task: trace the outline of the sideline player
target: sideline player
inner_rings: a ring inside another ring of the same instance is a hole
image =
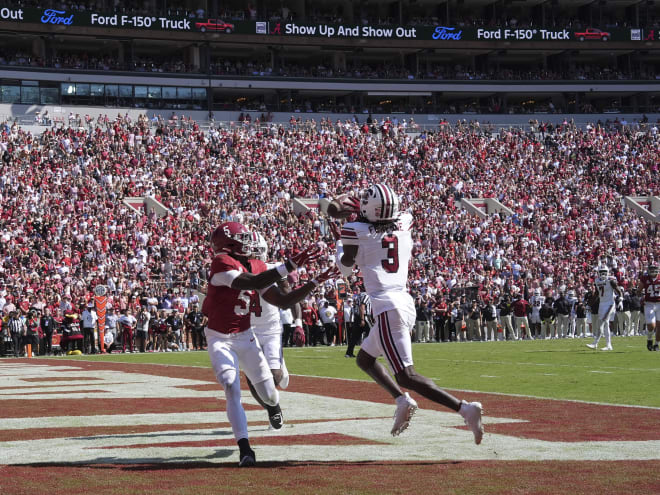
[[[586,346],[593,349],[598,349],[598,342],[604,333],[607,345],[600,350],[607,351],[612,351],[611,341],[610,322],[614,317],[616,309],[615,296],[621,296],[621,291],[616,282],[615,278],[609,275],[609,268],[602,264],[598,269],[598,275],[594,283],[596,291],[599,297],[598,322],[599,327],[598,332],[594,331],[594,341]]]
[[[256,457],[248,442],[247,419],[241,400],[239,368],[243,370],[263,402],[272,407],[279,406],[279,396],[269,367],[250,325],[250,305],[253,300],[253,291],[267,288],[297,268],[319,257],[322,251],[316,246],[309,247],[276,267],[257,274],[251,274],[248,258],[251,254],[251,232],[242,224],[235,222],[225,222],[216,228],[211,236],[211,246],[214,256],[211,264],[207,293],[202,310],[208,320],[205,330],[209,355],[216,378],[225,391],[227,415],[240,450],[239,467],[255,466]],[[313,280],[307,284],[315,286],[319,283]]]
[[[660,319],[660,268],[657,262],[651,262],[648,267],[647,272],[640,277],[639,284],[639,293],[644,295],[644,315],[647,326],[647,349],[650,351],[660,351],[660,325],[657,324],[657,320]],[[653,343],[653,338],[655,334],[655,346]]]
[[[531,337],[537,337],[541,336],[542,324],[542,320],[540,315],[540,311],[545,302],[545,296],[543,296],[541,288],[534,288],[533,295],[530,299],[530,304],[532,309],[529,321],[530,326],[529,333]]]
[[[360,199],[346,196],[330,203],[326,213],[335,218],[346,218],[352,214],[358,214],[357,221],[344,224],[340,232],[333,226],[335,237],[339,234],[337,245],[337,259],[339,268],[345,276],[351,275],[353,265],[358,265],[363,275],[365,289],[371,300],[375,324],[362,344],[356,360],[359,367],[397,400],[392,435],[397,436],[407,428],[418,405],[407,393],[403,393],[400,386],[410,389],[431,400],[460,413],[473,433],[476,445],[481,442],[483,434],[481,403],[462,401],[439,388],[432,380],[417,373],[413,365],[411,338],[411,331],[415,324],[416,314],[414,302],[406,287],[413,243],[411,233],[413,218],[409,213],[400,213],[400,199],[388,185],[376,184],[363,191]],[[376,360],[380,355],[384,356],[395,377],[395,382],[384,367]]]

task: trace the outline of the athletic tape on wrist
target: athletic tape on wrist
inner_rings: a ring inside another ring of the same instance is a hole
[[[286,267],[286,263],[282,263],[282,264],[277,265],[276,270],[280,277],[284,278],[288,276],[289,272],[288,268]]]

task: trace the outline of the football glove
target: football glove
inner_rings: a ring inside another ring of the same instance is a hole
[[[322,249],[316,245],[311,245],[299,253],[291,257],[289,261],[294,268],[296,269],[301,266],[309,263],[321,257],[322,253]]]

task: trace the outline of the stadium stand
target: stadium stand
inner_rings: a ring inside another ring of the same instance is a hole
[[[657,253],[657,225],[626,208],[623,197],[658,196],[660,92],[660,36],[657,5],[624,0],[615,4],[554,1],[531,5],[474,1],[324,2],[223,2],[222,12],[216,2],[145,2],[135,9],[130,2],[58,2],[38,1],[0,3],[0,143],[3,167],[0,176],[1,304],[48,305],[63,314],[68,296],[75,306],[90,300],[97,283],[111,287],[110,302],[122,311],[143,296],[170,300],[204,286],[208,231],[229,218],[256,226],[269,239],[272,259],[281,259],[312,240],[333,244],[324,221],[315,217],[296,218],[291,209],[292,197],[312,198],[359,190],[373,181],[385,181],[394,187],[419,220],[410,286],[416,294],[440,297],[470,286],[481,297],[493,298],[516,285],[554,289],[564,285],[584,294],[596,263],[606,258],[626,288]],[[497,198],[513,215],[470,216],[460,205],[463,198]],[[128,208],[122,199],[153,196],[172,212],[162,218]]]
[[[53,127],[36,136],[15,125],[2,125],[3,169],[0,186],[2,209],[2,277],[6,293],[15,301],[37,295],[56,304],[65,295],[89,301],[91,288],[112,278],[114,298],[152,289],[162,294],[174,286],[191,290],[191,279],[203,280],[207,233],[218,223],[231,219],[253,225],[266,235],[272,247],[271,258],[281,259],[311,240],[332,241],[317,218],[294,218],[290,202],[292,197],[309,197],[358,190],[373,180],[391,182],[419,220],[410,285],[420,292],[447,292],[455,286],[476,285],[486,294],[503,291],[526,273],[527,283],[553,287],[563,284],[581,290],[586,287],[601,256],[615,259],[623,285],[629,284],[648,259],[658,255],[656,224],[649,223],[621,204],[623,196],[658,195],[659,151],[657,125],[638,130],[598,127],[582,130],[572,126],[540,126],[540,133],[512,129],[496,136],[476,126],[441,126],[436,132],[408,133],[399,125],[384,124],[376,135],[358,124],[342,123],[317,127],[241,125],[226,129],[197,130],[195,125],[154,125],[146,118],[134,121],[119,117],[87,127]],[[514,212],[514,216],[471,217],[457,205],[463,197],[495,197]],[[144,215],[122,204],[122,197],[153,196],[174,212],[169,216]],[[173,265],[166,281],[163,267],[165,258]]]

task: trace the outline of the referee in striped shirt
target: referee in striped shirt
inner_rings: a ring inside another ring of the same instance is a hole
[[[363,334],[368,334],[374,322],[372,311],[370,298],[366,292],[361,292],[358,296],[354,298],[353,305],[353,323],[349,337],[347,351],[345,357],[355,357],[354,352],[355,346],[361,342]]]
[[[15,310],[10,312],[9,320],[7,322],[7,327],[12,339],[14,357],[20,357],[23,353],[23,341],[26,328],[22,320],[17,316],[17,312]]]

